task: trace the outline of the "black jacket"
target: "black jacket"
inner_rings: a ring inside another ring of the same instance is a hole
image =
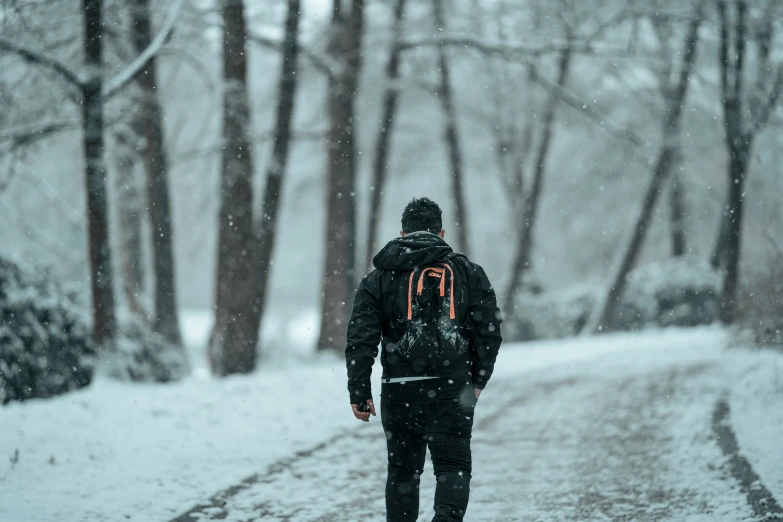
[[[417,232],[392,240],[376,255],[373,261],[376,268],[362,280],[357,292],[347,334],[346,361],[348,373],[348,388],[352,405],[372,398],[370,379],[373,363],[381,343],[385,349],[398,341],[405,329],[404,302],[407,297],[400,291],[400,281],[405,280],[414,268],[448,260],[456,274],[455,300],[459,325],[465,337],[470,340],[471,348],[462,361],[456,361],[447,368],[441,368],[437,373],[417,372],[409,362],[401,358],[390,348],[382,350],[383,379],[428,375],[472,381],[475,388],[483,389],[490,378],[502,339],[500,331],[501,316],[497,306],[495,293],[483,269],[460,254],[454,254],[450,246],[439,236],[426,232]]]

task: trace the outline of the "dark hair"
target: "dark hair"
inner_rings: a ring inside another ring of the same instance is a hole
[[[442,212],[439,206],[428,198],[424,197],[417,199],[415,198],[408,203],[403,212],[402,217],[402,232],[409,233],[420,231],[427,231],[437,235],[442,229]]]

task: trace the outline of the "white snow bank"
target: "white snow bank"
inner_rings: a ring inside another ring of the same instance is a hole
[[[336,359],[330,364],[322,363],[288,372],[260,371],[252,375],[219,380],[194,378],[172,385],[135,385],[99,379],[90,388],[47,401],[34,400],[27,404],[14,404],[0,411],[0,475],[5,477],[0,486],[0,518],[3,522],[49,520],[165,520],[197,502],[284,457],[354,423],[347,406],[344,371]],[[18,450],[18,462],[12,470],[7,459]]]
[[[683,329],[673,328],[647,331],[635,334],[629,333],[614,333],[591,337],[541,341],[515,345],[503,345],[493,376],[511,375],[526,371],[534,371],[543,367],[557,364],[561,370],[572,366],[582,365],[584,360],[617,351],[641,351],[652,350],[658,352],[663,360],[670,358],[672,353],[679,353],[687,357],[690,351],[694,357],[702,357],[706,351],[712,351],[717,354],[726,348],[729,339],[727,332],[717,326]],[[516,346],[514,350],[508,350],[512,346]]]
[[[30,521],[165,520],[254,473],[262,472],[273,462],[347,429],[377,429],[376,424],[360,424],[349,411],[344,362],[335,357],[315,359],[293,366],[267,365],[252,375],[217,380],[200,371],[184,381],[168,385],[128,384],[99,378],[90,388],[48,400],[35,400],[0,408],[0,519],[4,522]],[[726,344],[726,334],[717,328],[674,330],[642,335],[616,334],[593,338],[503,346],[496,370],[497,380],[542,370],[574,372],[602,371],[614,359],[608,354],[632,350],[661,352],[655,360],[707,351],[719,353]],[[376,397],[379,391],[380,363],[376,362],[373,384]],[[486,393],[502,396],[504,386],[491,383]],[[8,461],[18,450],[18,460],[14,466]],[[198,337],[187,326],[186,337]],[[204,324],[193,318],[193,325]]]
[[[765,359],[757,366],[735,387],[730,401],[731,411],[731,423],[736,435],[741,453],[750,463],[764,484],[779,503],[783,505],[783,354],[770,351],[758,354]]]

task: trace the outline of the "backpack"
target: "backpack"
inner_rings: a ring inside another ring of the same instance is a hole
[[[405,305],[402,309],[404,314],[404,332],[396,345],[396,351],[400,357],[411,362],[416,371],[422,371],[428,368],[435,369],[449,366],[451,362],[455,362],[469,351],[469,342],[462,334],[458,317],[456,288],[460,288],[456,271],[449,261],[454,255],[441,262],[417,268],[399,281],[398,297],[405,297]]]

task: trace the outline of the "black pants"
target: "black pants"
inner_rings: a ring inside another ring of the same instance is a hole
[[[419,486],[425,460],[425,450],[429,448],[436,478],[435,515],[433,522],[461,522],[467,509],[471,474],[471,457],[470,442],[476,401],[470,383],[455,383],[443,378],[403,383],[383,384],[381,408],[382,423],[387,436],[388,472],[386,492],[387,522],[416,522],[419,509]]]

